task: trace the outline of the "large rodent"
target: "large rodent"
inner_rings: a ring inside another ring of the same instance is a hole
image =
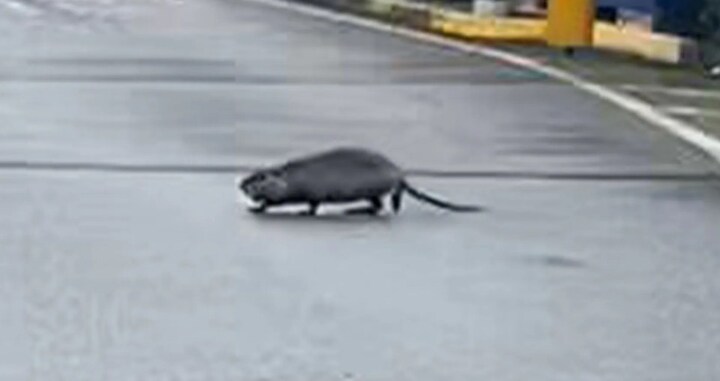
[[[369,208],[353,209],[352,212],[378,214],[383,208],[383,197],[390,195],[392,208],[395,213],[399,212],[402,202],[402,196],[405,192],[417,199],[435,206],[457,212],[475,212],[483,209],[477,206],[454,204],[429,195],[411,186],[400,168],[382,154],[363,148],[341,147],[291,160],[283,164],[258,170],[241,180],[238,187],[258,205],[249,209],[254,213],[264,213],[269,207],[294,204],[306,204],[310,207],[305,213],[314,215],[321,203],[343,203],[364,200],[369,201]]]

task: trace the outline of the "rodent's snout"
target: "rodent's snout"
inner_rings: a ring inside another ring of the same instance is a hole
[[[256,182],[246,179],[239,184],[239,189],[246,195],[250,198],[257,201],[261,196],[261,190],[259,186]]]
[[[255,187],[251,186],[253,185],[249,183],[241,183],[239,187],[240,190],[247,194],[254,193],[253,191]]]
[[[254,196],[257,192],[252,185],[252,183],[248,177],[238,177],[236,180],[236,190],[240,191],[250,198],[254,198]]]
[[[287,191],[287,184],[284,179],[272,173],[264,172],[257,172],[245,178],[240,185],[240,189],[250,198],[256,201],[262,201],[282,199],[285,195]]]
[[[242,190],[244,189],[245,178],[243,177],[238,176],[235,180],[235,185],[237,189]]]

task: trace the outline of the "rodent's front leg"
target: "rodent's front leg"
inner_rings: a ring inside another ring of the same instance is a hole
[[[260,205],[249,207],[248,210],[252,213],[259,214],[265,212],[268,206],[267,203],[263,202],[259,204]]]

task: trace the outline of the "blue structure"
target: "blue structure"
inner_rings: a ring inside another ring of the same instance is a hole
[[[652,15],[654,20],[654,28],[656,31],[691,37],[698,37],[701,32],[701,27],[700,16],[709,1],[705,0],[597,0],[597,6],[605,8],[615,8],[635,11]]]
[[[705,0],[656,0],[658,10],[657,11],[655,29],[662,32],[667,32],[675,34],[693,37],[698,37],[701,32],[700,16],[705,4]]]
[[[655,4],[657,0],[597,0],[597,6],[602,7],[609,7],[626,9],[641,12],[651,13],[654,14],[656,10]]]

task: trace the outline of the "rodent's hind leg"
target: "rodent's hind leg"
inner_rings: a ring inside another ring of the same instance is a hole
[[[402,196],[403,190],[400,186],[398,188],[394,190],[391,196],[391,202],[393,213],[398,214],[402,206]]]
[[[371,214],[375,215],[379,214],[382,210],[384,205],[383,206],[383,201],[381,197],[373,197],[369,199],[369,200],[371,204]]]
[[[302,215],[313,216],[317,215],[317,211],[319,207],[319,202],[314,201],[310,201],[308,205],[308,209],[299,213]]]

